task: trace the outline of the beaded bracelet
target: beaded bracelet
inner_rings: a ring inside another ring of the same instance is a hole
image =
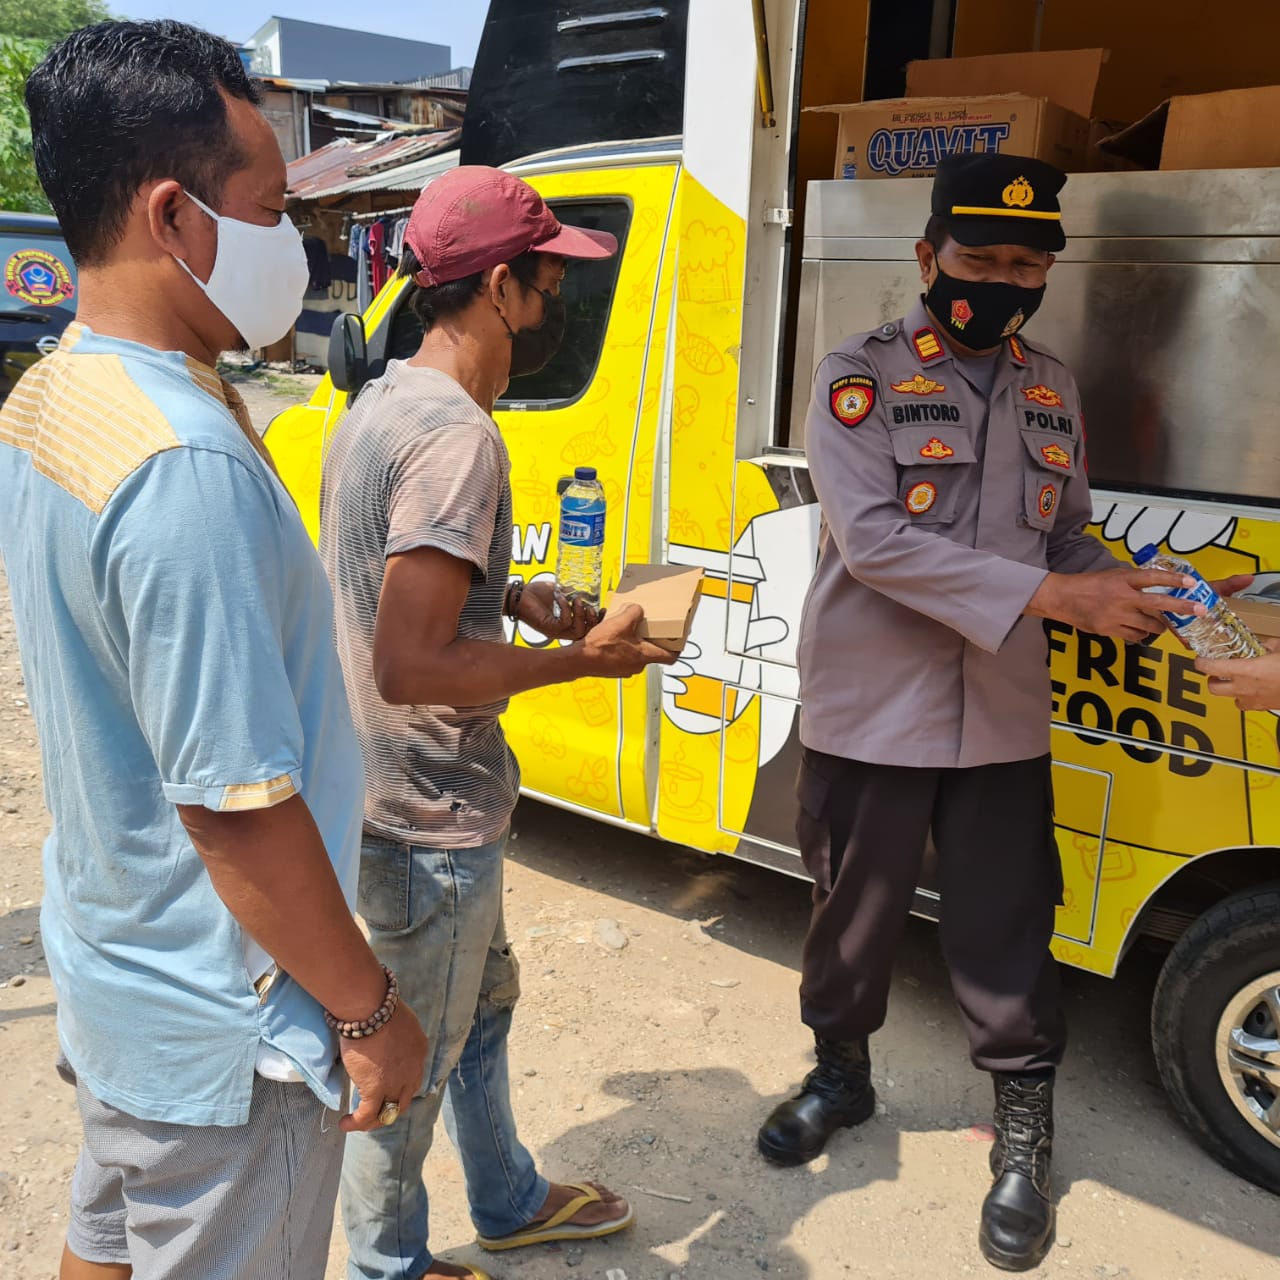
[[[364,1038],[374,1034],[389,1022],[398,1005],[399,999],[398,981],[394,973],[385,965],[381,967],[387,979],[386,995],[381,1005],[373,1014],[362,1020],[341,1021],[325,1009],[324,1016],[327,1026],[343,1038],[354,1039]]]
[[[517,579],[508,584],[504,602],[504,611],[507,616],[514,619],[518,617],[518,612],[525,585],[523,580]]]

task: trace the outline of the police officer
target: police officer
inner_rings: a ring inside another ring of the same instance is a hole
[[[1066,1044],[1057,973],[1049,948],[1063,882],[1054,833],[1049,747],[1050,697],[1044,617],[1132,642],[1164,628],[1158,601],[1141,588],[1182,585],[1181,577],[1124,567],[1083,528],[1092,516],[1079,394],[1064,364],[1020,333],[1042,302],[1054,252],[1065,246],[1058,196],[1066,176],[1034,158],[985,154],[950,157],[938,167],[928,225],[915,250],[926,291],[906,319],[851,338],[821,363],[806,427],[808,463],[824,516],[820,554],[800,636],[803,760],[798,783],[800,848],[815,885],[801,984],[801,1017],[815,1035],[817,1063],[798,1096],[777,1106],[758,1134],[761,1153],[784,1166],[813,1159],[833,1133],[874,1114],[867,1038],[884,1023],[894,953],[909,913],[930,831],[938,853],[942,946],[968,1033],[973,1064],[994,1076],[996,1141],[990,1161],[995,1180],[983,1206],[979,1242],[989,1262],[1009,1270],[1035,1267],[1050,1247],[1054,1221],[1049,1180],[1054,1072]]]

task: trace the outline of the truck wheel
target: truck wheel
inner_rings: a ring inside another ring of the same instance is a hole
[[[1152,1037],[1154,1054],[1165,1087],[1179,1115],[1205,1149],[1222,1164],[1258,1185],[1280,1194],[1280,885],[1270,885],[1230,897],[1204,913],[1181,937],[1163,965],[1153,1000]]]

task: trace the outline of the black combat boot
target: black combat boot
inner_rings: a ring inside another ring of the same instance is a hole
[[[1053,1074],[1042,1076],[995,1074],[994,1145],[989,1162],[995,1181],[984,1202],[981,1215],[980,1246],[985,1259],[995,1267],[1012,1271],[1029,1270],[1039,1265],[1053,1244],[1056,1210],[1051,1198],[1050,1173],[1053,1132]]]
[[[838,1129],[851,1127],[868,1119],[875,1110],[875,1093],[870,1083],[870,1064],[866,1039],[843,1043],[816,1037],[817,1064],[805,1079],[800,1094],[776,1107],[758,1133],[758,1149],[767,1160],[780,1166],[794,1166],[813,1160],[822,1152],[827,1141]]]

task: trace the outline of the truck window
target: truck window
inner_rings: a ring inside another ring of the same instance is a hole
[[[537,409],[555,408],[580,397],[590,385],[602,351],[631,216],[631,206],[628,200],[616,198],[586,201],[549,201],[550,206],[563,223],[610,232],[618,239],[619,253],[610,260],[572,263],[561,288],[567,311],[566,335],[560,351],[540,373],[515,380],[505,397],[497,403],[499,407]],[[388,359],[405,359],[417,353],[423,334],[421,322],[411,306],[412,289],[406,291],[391,322],[386,354]]]
[[[505,396],[497,403],[501,407],[551,408],[579,398],[589,387],[602,352],[631,215],[631,204],[622,198],[592,201],[549,201],[558,218],[567,224],[609,232],[619,241],[619,253],[609,260],[571,262],[560,292],[566,303],[567,321],[565,339],[558,353],[541,372],[514,380]]]

